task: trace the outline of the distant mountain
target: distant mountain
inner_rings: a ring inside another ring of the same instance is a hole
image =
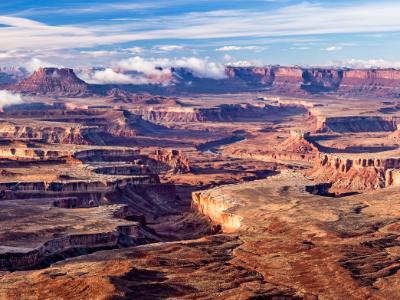
[[[49,95],[62,96],[80,96],[88,94],[88,85],[82,80],[77,77],[72,69],[62,68],[64,69],[52,68],[40,68],[29,77],[21,81],[12,87],[15,91],[27,94]]]
[[[90,94],[98,94],[112,96],[116,102],[141,102],[133,93],[149,93],[155,95],[164,95],[202,93],[228,93],[258,91],[267,91],[271,94],[289,96],[331,95],[335,96],[352,97],[400,98],[400,70],[392,69],[358,69],[336,68],[309,68],[276,66],[254,67],[237,67],[227,66],[225,70],[226,78],[221,79],[201,78],[186,68],[170,68],[168,80],[159,84],[88,84],[77,77],[72,69],[41,68],[26,79],[13,86],[14,90],[23,93],[62,96],[82,96]],[[94,72],[99,69],[87,69],[87,73]],[[132,75],[128,71],[124,74]],[[140,76],[147,76],[139,73]]]

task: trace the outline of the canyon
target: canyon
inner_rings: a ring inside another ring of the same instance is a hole
[[[180,74],[172,86],[91,85],[84,82],[70,69],[42,68],[26,79],[11,83],[7,88],[22,93],[23,103],[5,105],[0,113],[0,299],[397,299],[399,293],[400,151],[400,103],[397,98],[399,73],[393,69],[362,70],[268,66],[247,68],[226,67],[226,79],[198,78],[184,69],[175,69],[173,74]],[[184,85],[185,75],[193,81],[193,86]]]

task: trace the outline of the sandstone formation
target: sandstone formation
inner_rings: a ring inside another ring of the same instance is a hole
[[[392,98],[397,98],[399,94],[400,71],[395,69],[358,69],[336,68],[316,68],[275,66],[255,67],[240,67],[226,66],[225,70],[227,78],[218,80],[196,77],[190,71],[182,69],[176,70],[172,73],[174,77],[171,81],[174,84],[166,87],[159,86],[155,89],[154,85],[135,87],[128,87],[129,90],[163,93],[196,92],[194,93],[209,92],[220,93],[254,91],[258,91],[268,89],[271,93],[290,96],[296,95],[301,96],[327,93],[336,95],[349,97],[360,96],[369,97],[373,96],[383,98],[387,97]],[[190,85],[186,84],[190,81]]]
[[[364,132],[387,131],[395,131],[397,127],[398,118],[391,117],[371,116],[350,116],[346,117],[331,117],[325,118],[319,122],[318,127],[319,132],[332,131],[341,133],[348,132]]]
[[[149,155],[149,158],[156,160],[158,162],[165,164],[171,168],[174,173],[185,173],[190,171],[190,167],[188,159],[187,159],[181,151],[175,150],[169,150],[159,149],[161,150],[156,150],[154,154]],[[158,173],[162,170],[159,170],[159,171],[155,173]],[[160,166],[162,169],[162,165],[160,165]]]
[[[247,158],[265,161],[298,161],[313,162],[316,156],[319,152],[318,146],[311,140],[309,132],[305,132],[301,130],[294,130],[290,132],[290,136],[280,143],[276,145],[274,145],[273,149],[268,149],[267,145],[265,150],[258,150],[254,152],[247,150],[235,150],[231,151],[229,150],[224,153],[226,153],[233,157]]]
[[[400,158],[371,158],[365,157],[357,158],[349,157],[349,158],[326,154],[321,153],[317,158],[312,174],[321,180],[322,180],[332,183],[332,190],[353,191],[363,191],[371,189],[387,188],[388,187],[399,186],[400,182]]]
[[[2,137],[20,139],[38,139],[44,142],[49,143],[72,144],[87,144],[91,143],[84,137],[90,135],[91,131],[95,131],[93,127],[82,127],[78,125],[76,127],[72,126],[57,126],[57,124],[49,124],[43,123],[34,125],[23,122],[19,124],[15,122],[0,122],[0,136]]]
[[[86,83],[77,77],[72,69],[43,68],[41,68],[36,71],[28,78],[15,85],[15,90],[22,93],[33,94],[38,94],[66,96],[81,96],[88,93],[88,87]]]

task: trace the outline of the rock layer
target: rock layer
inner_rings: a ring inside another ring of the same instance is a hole
[[[312,175],[321,180],[332,183],[332,190],[356,191],[360,191],[398,186],[400,185],[400,158],[346,158],[328,154],[321,153],[317,158],[312,174]]]
[[[36,71],[28,78],[22,81],[15,86],[15,90],[23,93],[36,94],[51,94],[63,96],[80,96],[88,93],[88,87],[85,82],[77,77],[72,69],[41,68]]]

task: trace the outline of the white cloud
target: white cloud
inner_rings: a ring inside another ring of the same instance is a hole
[[[265,50],[265,47],[257,46],[222,46],[224,47],[217,48],[216,51],[236,51],[245,50],[249,50],[257,52],[261,52],[259,51]]]
[[[130,71],[134,71],[141,72],[148,75],[156,75],[161,76],[171,72],[168,70],[160,69],[170,66],[170,61],[167,59],[156,59],[152,58],[148,59],[138,56],[134,57],[130,58],[119,61],[117,65],[121,68]]]
[[[328,64],[340,67],[357,68],[400,68],[400,61],[389,61],[382,59],[366,59],[368,60],[357,59],[351,58],[351,59],[335,61],[334,61]]]
[[[106,68],[105,70],[99,70],[92,73],[86,74],[79,74],[79,77],[88,83],[93,84],[148,84],[149,80],[142,76],[132,76],[125,74],[117,72],[110,68]]]
[[[107,57],[117,55],[120,53],[117,51],[110,51],[102,50],[98,50],[96,51],[80,51],[80,53],[86,55],[94,57]]]
[[[323,49],[324,50],[330,52],[339,51],[343,49],[343,47],[341,46],[330,46]]]
[[[165,6],[165,3],[161,2],[153,1],[155,2],[148,3],[144,2],[140,3],[114,3],[116,4],[107,3],[103,4],[97,3],[94,5],[71,5],[67,7],[63,8],[52,8],[48,7],[42,8],[33,8],[24,10],[18,13],[18,15],[32,15],[43,14],[64,15],[87,14],[93,14],[105,12],[128,11],[132,10],[139,11],[143,11],[156,8],[161,8]]]
[[[5,106],[22,103],[23,101],[22,97],[21,95],[17,93],[13,93],[9,91],[5,90],[0,90],[0,109],[1,109]]]
[[[137,56],[123,60],[118,63],[118,66],[123,69],[133,71],[142,72],[148,75],[163,76],[168,75],[171,67],[177,67],[186,68],[192,71],[194,75],[200,78],[206,78],[221,79],[226,77],[224,65],[211,61],[207,58],[202,59],[194,57],[187,57],[171,59],[163,58],[153,58],[147,59]]]
[[[158,50],[164,52],[168,52],[180,50],[184,49],[184,47],[180,45],[162,45],[154,47],[157,51]]]
[[[192,71],[195,76],[202,78],[206,78],[221,79],[226,78],[225,69],[224,65],[214,62],[212,62],[207,59],[202,59],[194,57],[186,57],[188,58],[183,58],[173,61],[173,66],[186,68]]]
[[[0,29],[0,40],[8,42],[2,44],[2,51],[21,49],[62,49],[91,47],[143,40],[168,39],[250,38],[280,37],[342,33],[370,33],[395,32],[400,30],[400,19],[397,14],[400,9],[400,2],[396,1],[383,0],[378,2],[367,1],[332,5],[317,4],[306,2],[272,10],[266,15],[265,11],[243,10],[223,10],[159,16],[143,16],[138,23],[137,18],[133,18],[122,23],[105,20],[96,23],[75,25],[50,25],[24,18],[12,16],[0,16],[0,25],[6,25]],[[97,9],[94,5],[89,10]],[[119,5],[118,9],[124,9]]]
[[[233,61],[226,64],[227,66],[238,67],[260,67],[264,65],[264,63],[260,61],[254,60],[239,60],[237,61]]]
[[[61,65],[59,65],[44,61],[40,59],[36,58],[33,58],[25,64],[25,68],[29,71],[28,72],[32,73],[38,69],[42,67],[64,67]]]

